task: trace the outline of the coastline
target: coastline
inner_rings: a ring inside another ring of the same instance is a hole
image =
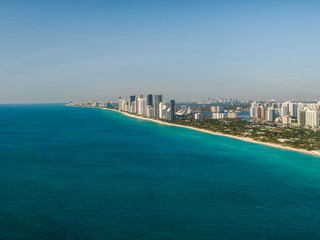
[[[117,110],[116,109],[102,108],[104,110],[108,110],[117,112],[127,116],[130,117],[143,120],[150,121],[160,124],[172,126],[185,128],[193,130],[218,136],[228,137],[231,138],[247,142],[263,145],[270,147],[286,150],[298,152],[315,156],[320,157],[320,151],[319,153],[301,149],[297,149],[280,145],[273,143],[259,142],[247,137],[234,136],[234,135],[220,133],[218,132],[214,132],[207,130],[197,128],[193,127],[170,123],[159,120],[144,117],[135,115]]]

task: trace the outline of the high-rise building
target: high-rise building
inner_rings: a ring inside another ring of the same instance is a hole
[[[269,121],[274,121],[275,117],[275,112],[273,108],[268,108],[267,111],[267,116],[266,120]]]
[[[130,113],[134,113],[135,111],[135,96],[130,96],[128,100],[128,110]]]
[[[154,95],[151,94],[147,95],[147,106],[153,106],[153,96]]]
[[[218,113],[223,112],[223,107],[221,106],[211,106],[211,112],[217,113],[218,111]]]
[[[281,114],[281,109],[277,108],[274,109],[274,115],[275,113],[274,118],[275,120],[278,116],[279,118]]]
[[[128,111],[128,102],[127,101],[123,99],[123,101],[121,101],[121,110],[124,111]]]
[[[166,105],[162,102],[160,102],[159,105],[159,118],[164,119],[165,119],[166,109]]]
[[[120,97],[118,101],[118,108],[121,112],[121,110],[124,111],[124,108],[122,108],[123,106],[123,102],[125,102],[125,99],[123,99]]]
[[[297,117],[297,113],[298,107],[296,103],[291,103],[290,101],[289,106],[289,110],[290,116],[297,118],[295,117]]]
[[[298,105],[298,111],[297,109],[298,113],[300,111],[304,111],[304,110],[306,106],[306,104],[304,103],[299,102]]]
[[[170,103],[170,119],[168,120],[174,121],[175,119],[175,100],[171,100]]]
[[[169,107],[168,109],[166,109],[164,116],[165,116],[164,119],[169,120],[170,120],[170,116],[171,112]]]
[[[260,120],[261,116],[261,110],[262,108],[261,107],[257,107],[256,112],[256,118],[259,118]]]
[[[135,101],[136,96],[132,95],[134,96],[130,96],[129,99],[129,101],[130,103]]]
[[[137,95],[135,99],[135,113],[139,114],[138,113],[139,111],[139,107],[138,100],[139,98],[143,98],[143,95],[141,94],[139,95]]]
[[[148,105],[147,108],[147,115],[146,113],[147,117],[153,117],[154,115],[154,108],[152,106]]]
[[[288,103],[283,103],[281,107],[281,117],[283,118],[285,116],[289,115],[289,108]]]
[[[298,123],[300,126],[305,126],[306,124],[306,112],[304,111],[299,111],[298,114],[298,119],[297,117]]]
[[[261,106],[260,109],[261,107],[261,119],[265,120],[267,116],[266,110],[267,109]]]
[[[145,97],[143,100],[143,108],[142,113],[145,117],[147,114],[147,100]]]
[[[250,107],[250,116],[251,118],[255,118],[256,116],[256,111],[257,107]]]
[[[162,96],[163,95],[156,94],[154,97],[154,112],[155,118],[159,118],[159,104],[163,101]]]
[[[306,111],[305,124],[306,126],[315,127],[319,127],[319,112],[315,110],[308,110]]]

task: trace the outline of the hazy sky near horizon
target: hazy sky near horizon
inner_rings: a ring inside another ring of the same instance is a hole
[[[1,0],[0,5],[0,103],[33,102],[65,102],[71,99],[76,100],[94,99],[98,100],[115,99],[120,96],[142,93],[162,93],[168,98],[183,100],[195,98],[224,96],[245,99],[267,99],[320,98],[320,1],[219,1],[157,0],[73,1],[27,1]]]

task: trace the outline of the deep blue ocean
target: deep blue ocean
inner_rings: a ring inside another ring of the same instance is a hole
[[[272,148],[177,127],[167,126],[128,117],[119,113],[100,109],[67,107],[60,104],[42,105],[0,105],[0,239],[8,240],[15,239],[78,239],[121,239],[125,240],[182,239],[213,240],[222,239],[320,239],[320,158],[294,152]]]

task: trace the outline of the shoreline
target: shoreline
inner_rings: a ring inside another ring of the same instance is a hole
[[[103,108],[101,109],[106,110],[108,110],[117,112],[127,116],[130,117],[143,120],[150,121],[160,124],[171,126],[180,127],[198,131],[201,132],[211,134],[213,135],[227,137],[239,140],[256,144],[264,145],[270,147],[286,150],[307,154],[315,156],[320,157],[320,151],[319,153],[301,149],[297,149],[290,147],[280,145],[273,143],[260,142],[252,139],[248,137],[243,137],[220,133],[193,127],[170,123],[159,120],[144,117],[120,111],[115,109]]]

